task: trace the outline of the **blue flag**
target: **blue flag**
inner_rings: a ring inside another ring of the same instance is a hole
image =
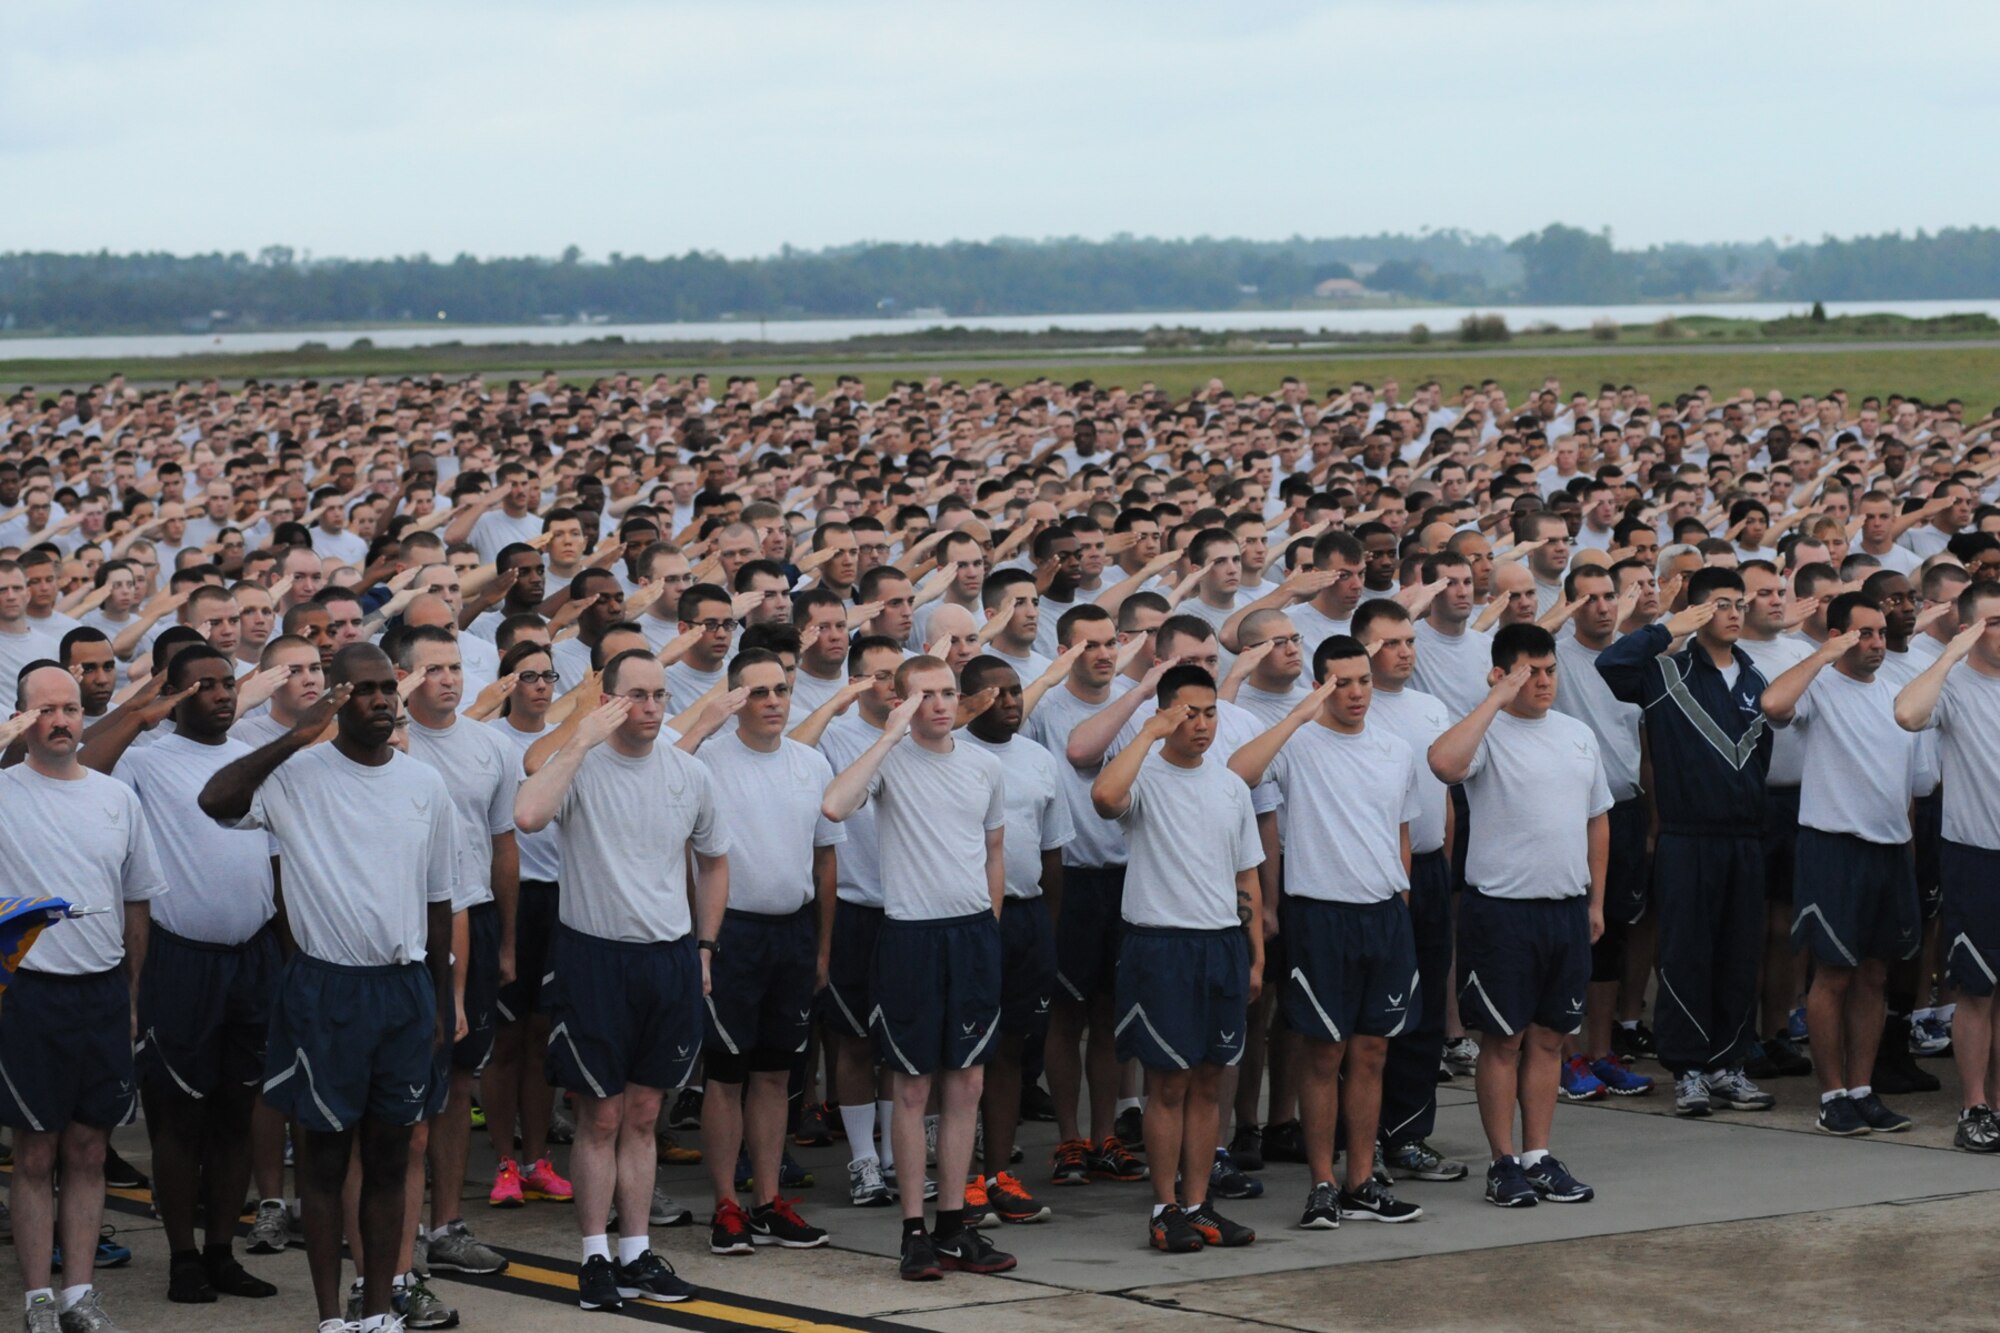
[[[71,912],[71,904],[64,899],[45,897],[0,897],[0,992],[10,983],[19,965],[43,929]]]

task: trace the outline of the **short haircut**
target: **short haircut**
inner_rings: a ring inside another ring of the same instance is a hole
[[[1171,702],[1181,689],[1192,687],[1215,691],[1216,683],[1212,674],[1202,667],[1189,664],[1181,664],[1167,670],[1159,681],[1156,692],[1156,704],[1163,708]]]
[[[1510,671],[1521,658],[1549,657],[1555,655],[1556,647],[1554,636],[1540,625],[1529,623],[1514,623],[1502,627],[1495,633],[1491,649],[1491,660],[1493,665],[1503,671]]]
[[[1350,623],[1350,632],[1357,640],[1365,638],[1369,630],[1379,623],[1408,623],[1411,619],[1409,612],[1402,604],[1390,598],[1372,598],[1363,602],[1358,606]]]
[[[1745,592],[1745,585],[1739,571],[1718,567],[1706,566],[1692,573],[1688,581],[1687,598],[1689,605],[1704,603],[1721,591]]]
[[[1117,618],[1117,625],[1121,633],[1133,632],[1137,623],[1137,613],[1146,610],[1155,611],[1165,616],[1171,612],[1171,607],[1161,594],[1149,592],[1139,592],[1128,596],[1120,606]]]
[[[214,660],[230,664],[231,658],[204,642],[186,647],[174,657],[167,667],[167,684],[169,689],[177,689],[184,685],[193,665],[206,660]]]
[[[549,657],[553,666],[552,647],[538,643],[525,641],[516,643],[505,650],[501,658],[500,671],[502,676],[510,675],[519,670],[522,662],[537,655]]]
[[[866,655],[871,652],[887,650],[901,655],[902,646],[888,635],[860,635],[851,644],[847,660],[850,677],[861,675]]]
[[[1072,644],[1078,625],[1094,623],[1113,623],[1113,616],[1095,603],[1081,603],[1064,612],[1058,619],[1056,630],[1058,644],[1066,649]]]
[[[1461,552],[1446,550],[1425,557],[1420,571],[1425,582],[1435,582],[1441,575],[1444,570],[1462,568],[1469,571],[1471,567],[1469,559]]]
[[[790,654],[795,660],[800,653],[802,641],[798,629],[787,623],[761,623],[747,626],[738,637],[738,651],[759,648],[779,654]]]
[[[313,644],[299,635],[279,634],[272,637],[267,641],[260,653],[258,663],[260,669],[267,669],[275,664],[276,657],[280,652],[293,649],[302,649],[315,654],[313,665],[317,665],[317,656]]]
[[[1826,620],[1830,632],[1836,634],[1846,632],[1850,626],[1854,612],[1858,610],[1871,610],[1881,613],[1880,603],[1873,597],[1864,592],[1851,592],[1838,595],[1829,603],[1826,614]]]
[[[929,671],[942,671],[949,675],[951,670],[948,664],[940,658],[924,654],[904,660],[896,671],[894,682],[896,694],[901,698],[909,698],[909,681],[914,675]]]
[[[1220,543],[1235,544],[1236,538],[1224,527],[1209,527],[1197,532],[1186,548],[1189,565],[1192,567],[1206,565],[1211,548]]]
[[[329,688],[349,681],[360,667],[378,665],[390,666],[388,655],[372,643],[351,643],[339,649],[334,655],[328,673],[327,683]]]
[[[1214,627],[1207,621],[1197,616],[1186,614],[1171,615],[1158,627],[1155,637],[1155,652],[1159,651],[1158,644],[1171,638],[1185,638],[1197,643],[1215,638]]]
[[[910,581],[910,577],[905,571],[892,565],[879,565],[866,570],[859,578],[856,585],[856,603],[864,603],[877,600],[884,584],[897,580]]]
[[[727,684],[732,690],[740,685],[743,673],[751,667],[762,665],[777,666],[781,671],[785,668],[782,659],[775,653],[765,649],[749,648],[737,652],[730,660],[727,667]]]
[[[1616,580],[1608,566],[1592,564],[1573,565],[1565,575],[1562,583],[1563,595],[1566,600],[1573,601],[1577,600],[1577,584],[1581,579],[1599,577],[1610,579],[1615,587]]]
[[[177,651],[185,651],[187,647],[194,645],[208,646],[200,634],[189,626],[175,625],[161,633],[153,642],[150,652],[151,660],[154,671],[162,671],[170,663]]]
[[[683,623],[692,623],[699,618],[700,608],[705,604],[718,603],[726,607],[731,607],[732,601],[730,594],[719,585],[711,583],[697,583],[684,590],[679,597],[676,610],[678,620]]]
[[[983,582],[981,592],[981,603],[983,608],[990,612],[998,607],[1016,586],[1023,584],[1033,587],[1035,581],[1033,575],[1022,569],[1008,568],[993,571]]]
[[[794,595],[792,602],[792,622],[796,627],[809,624],[813,610],[820,608],[830,608],[839,610],[845,619],[846,603],[833,591],[822,586],[816,586]]]
[[[76,647],[81,644],[100,643],[110,644],[110,640],[102,631],[91,626],[79,626],[65,633],[59,644],[59,663],[67,668],[74,660]]]
[[[601,692],[607,695],[616,695],[620,676],[627,666],[644,661],[656,661],[653,653],[645,649],[630,649],[614,655],[611,659],[604,663],[601,669]]]
[[[1972,583],[1961,592],[1957,601],[1957,611],[1962,626],[1972,624],[1979,602],[1988,599],[2000,599],[2000,582],[1985,580]]]
[[[1346,563],[1365,564],[1366,552],[1360,541],[1344,531],[1335,529],[1322,534],[1313,544],[1313,557],[1316,570],[1325,568],[1329,560],[1337,558]]]
[[[1323,683],[1326,678],[1326,667],[1329,662],[1359,657],[1365,659],[1369,654],[1358,639],[1349,634],[1334,634],[1326,637],[1314,648],[1312,656],[1312,673],[1315,683]]]
[[[405,671],[413,669],[419,645],[427,643],[455,647],[457,641],[448,631],[439,626],[406,626],[399,635],[394,656],[397,667]]]
[[[1003,671],[1017,674],[1013,665],[994,655],[982,654],[967,663],[960,673],[960,688],[965,693],[975,693],[984,688],[988,679]]]
[[[504,618],[495,631],[495,645],[504,652],[509,650],[521,642],[520,636],[526,631],[547,628],[547,621],[535,612],[522,612]]]

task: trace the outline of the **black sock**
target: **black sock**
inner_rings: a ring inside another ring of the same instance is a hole
[[[921,1215],[917,1217],[904,1219],[902,1233],[905,1237],[916,1236],[922,1236],[926,1234],[926,1225]]]
[[[193,1249],[177,1249],[170,1252],[170,1264],[175,1265],[200,1262],[202,1256],[201,1252]]]
[[[217,1300],[217,1292],[212,1284],[199,1252],[193,1250],[173,1251],[170,1258],[168,1300],[175,1303],[211,1303]]]
[[[963,1231],[964,1208],[954,1209],[937,1208],[933,1233],[934,1238],[942,1240],[954,1238]]]

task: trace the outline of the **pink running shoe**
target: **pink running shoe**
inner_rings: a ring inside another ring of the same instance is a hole
[[[558,1174],[551,1161],[545,1157],[532,1164],[521,1183],[526,1199],[556,1202],[570,1202],[573,1197],[573,1190],[570,1182]]]
[[[524,1206],[523,1184],[518,1164],[511,1158],[503,1158],[499,1163],[494,1183],[489,1196],[489,1206],[497,1208],[518,1208]]]

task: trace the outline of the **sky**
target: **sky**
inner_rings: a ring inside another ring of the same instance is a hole
[[[555,254],[574,243],[590,258],[712,251],[735,257],[859,242],[1066,236],[1329,236],[1453,227],[1510,238],[1557,221],[1612,232],[1617,245],[1836,236],[2000,222],[2000,179],[1984,150],[2000,115],[2000,85],[1989,69],[2000,13],[1990,0],[1891,5],[1875,0],[1659,0],[1643,5],[1587,0],[1304,0],[891,3],[865,0],[195,0],[192,4],[19,0],[0,48],[0,250],[249,251],[280,243],[320,256]]]

